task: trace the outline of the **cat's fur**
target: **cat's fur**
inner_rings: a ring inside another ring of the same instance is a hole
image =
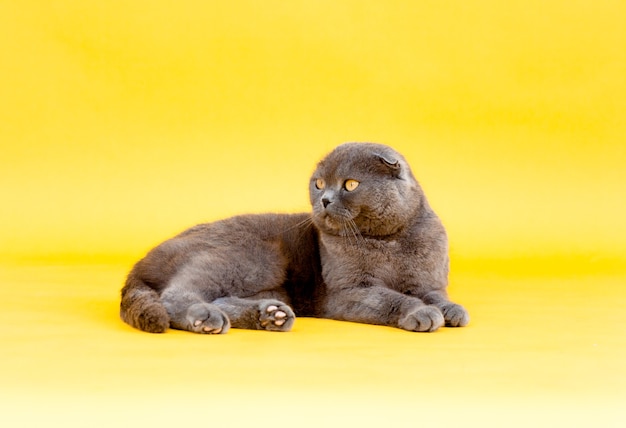
[[[464,307],[449,301],[446,291],[449,261],[447,237],[442,224],[427,202],[405,159],[390,147],[371,143],[348,143],[339,146],[320,162],[312,176],[309,186],[312,214],[281,214],[245,215],[196,226],[157,246],[133,267],[122,290],[121,317],[128,324],[145,331],[159,333],[170,327],[200,333],[226,333],[230,327],[286,331],[292,328],[296,315],[318,317],[398,327],[412,331],[433,331],[442,326],[465,326],[470,320]]]

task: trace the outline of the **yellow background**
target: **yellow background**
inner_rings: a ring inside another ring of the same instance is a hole
[[[220,421],[239,427],[259,417],[270,425],[287,424],[281,413],[304,424],[397,423],[454,421],[492,423],[606,423],[621,426],[626,417],[617,403],[626,401],[625,281],[626,277],[626,3],[618,1],[82,1],[0,1],[0,325],[2,357],[0,418],[9,418],[13,426],[35,426],[44,421],[72,426],[113,425],[169,424],[178,418],[193,423]],[[451,235],[452,297],[469,308],[474,321],[468,328],[418,336],[391,329],[319,320],[299,320],[293,333],[284,335],[239,331],[216,339],[175,332],[156,337],[131,330],[117,319],[118,292],[128,267],[151,246],[193,224],[243,212],[308,211],[307,180],[318,159],[344,141],[372,141],[390,144],[406,156]]]

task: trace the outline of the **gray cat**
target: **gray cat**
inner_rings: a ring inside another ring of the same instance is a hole
[[[371,143],[348,143],[339,146],[320,162],[312,176],[309,188],[312,213],[244,215],[193,227],[156,247],[133,267],[122,290],[121,318],[132,326],[148,332],[159,333],[171,328],[211,334],[226,333],[230,327],[288,332],[294,324],[295,315],[317,317],[397,327],[411,331],[431,332],[445,325],[454,327],[467,325],[470,317],[463,307],[449,301],[446,291],[449,262],[447,237],[441,222],[431,208],[404,158],[390,147]]]

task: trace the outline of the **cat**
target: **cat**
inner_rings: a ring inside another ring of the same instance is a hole
[[[155,247],[131,269],[121,293],[121,318],[130,325],[146,332],[161,333],[171,328],[206,334],[224,334],[231,328],[290,331],[297,315],[396,327],[410,331],[431,332],[443,326],[460,327],[469,324],[469,314],[463,307],[450,301],[446,291],[449,266],[447,235],[441,222],[429,205],[405,158],[389,146],[373,143],[346,143],[337,147],[319,162],[308,184],[312,213],[242,215],[193,227]]]

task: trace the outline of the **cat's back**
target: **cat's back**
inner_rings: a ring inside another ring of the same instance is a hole
[[[310,258],[315,256],[309,249],[316,251],[316,235],[310,220],[310,214],[305,213],[295,214],[269,214],[240,215],[208,223],[198,224],[163,242],[154,248],[136,264],[131,274],[139,276],[157,290],[161,290],[177,272],[200,256],[211,253],[232,258],[233,263],[246,259],[257,259],[266,263],[273,260],[291,270],[298,270],[295,265],[307,264]]]
[[[173,238],[175,240],[206,241],[214,244],[240,242],[249,238],[255,239],[268,240],[276,239],[293,229],[298,229],[310,222],[310,213],[287,214],[267,213],[265,214],[249,214],[239,215],[207,223],[199,224],[188,229]]]

